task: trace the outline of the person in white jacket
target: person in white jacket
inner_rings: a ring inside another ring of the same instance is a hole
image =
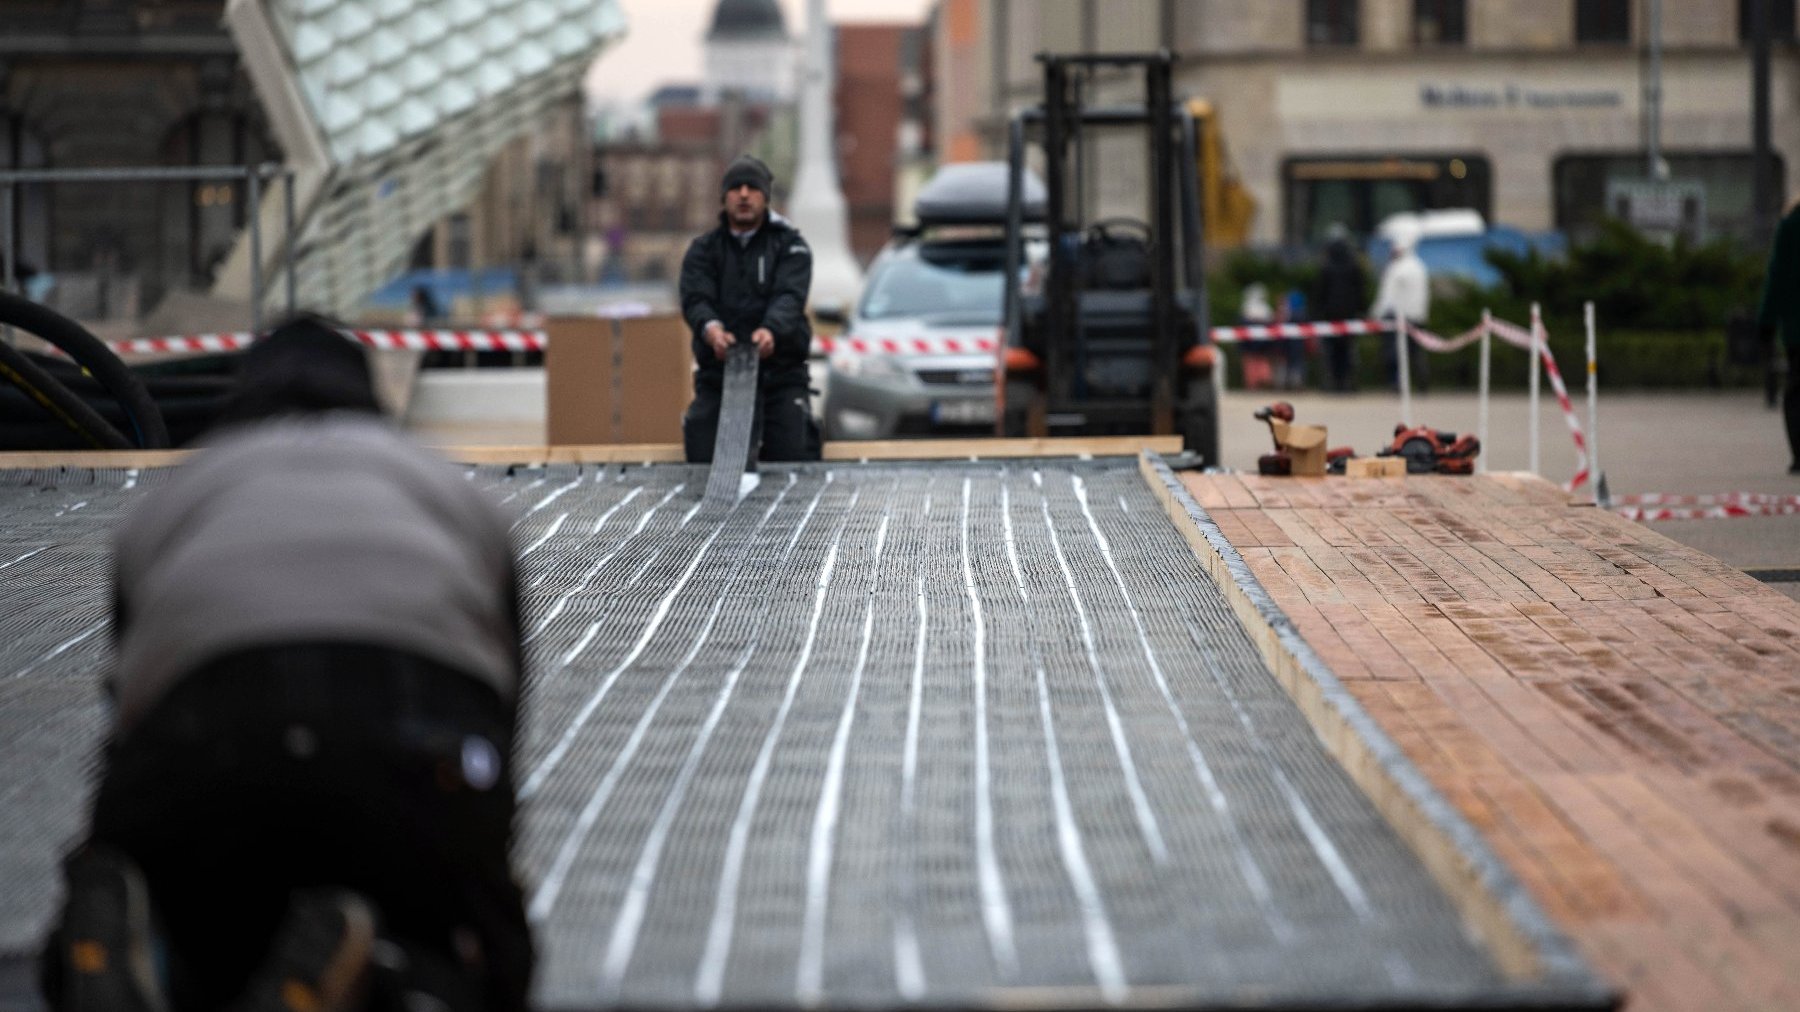
[[[1422,325],[1429,315],[1430,290],[1428,269],[1416,253],[1417,235],[1408,229],[1393,234],[1391,256],[1380,278],[1376,300],[1371,310],[1371,316],[1380,319],[1392,318]],[[1411,381],[1418,390],[1424,391],[1428,384],[1428,374],[1422,349],[1409,339],[1407,343]],[[1383,359],[1390,381],[1398,386],[1398,363],[1393,343],[1386,343]]]

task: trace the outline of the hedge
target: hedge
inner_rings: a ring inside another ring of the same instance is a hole
[[[1603,390],[1743,387],[1760,387],[1764,373],[1758,368],[1732,364],[1727,357],[1724,331],[1691,332],[1603,330],[1597,332],[1597,377]],[[1479,343],[1449,354],[1425,353],[1430,389],[1475,389],[1479,382]],[[1579,325],[1549,323],[1549,347],[1572,394],[1585,388],[1585,336]],[[1491,387],[1496,390],[1527,390],[1526,351],[1495,337],[1491,342]],[[1391,335],[1364,335],[1357,338],[1357,382],[1362,390],[1381,390],[1389,384],[1383,368],[1383,346],[1392,340]],[[1323,349],[1308,361],[1308,388],[1320,389],[1327,373]],[[1228,385],[1243,388],[1241,345],[1228,350]],[[1269,344],[1266,349],[1280,361],[1281,345]],[[1465,328],[1438,330],[1449,337]]]

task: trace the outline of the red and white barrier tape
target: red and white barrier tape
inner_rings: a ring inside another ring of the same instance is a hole
[[[423,351],[505,351],[514,352],[543,351],[547,345],[545,334],[538,330],[489,330],[485,331],[433,330],[368,331],[359,330],[350,332],[358,341],[372,348]]]
[[[821,353],[828,355],[842,353],[908,355],[939,354],[993,354],[997,347],[996,339],[986,337],[964,338],[941,337],[925,338],[896,338],[818,337],[813,341]]]
[[[1478,324],[1470,330],[1453,338],[1444,338],[1415,324],[1408,323],[1408,329],[1411,339],[1431,352],[1446,353],[1457,351],[1480,339],[1484,332],[1483,326]]]
[[[1614,496],[1612,501],[1615,506],[1679,506],[1690,507],[1775,505],[1800,507],[1800,495],[1765,493],[1734,492],[1702,495],[1655,493],[1629,494]]]
[[[1218,344],[1249,342],[1287,338],[1336,336],[1390,332],[1393,328],[1388,321],[1373,319],[1329,321],[1213,327],[1209,330],[1213,341]]]
[[[248,333],[218,333],[152,338],[129,339],[106,342],[115,353],[123,354],[180,353],[219,353],[239,351],[249,347],[256,339],[255,335]],[[60,352],[53,347],[52,352]]]
[[[373,348],[425,351],[543,351],[547,344],[544,332],[532,330],[434,330],[359,330],[347,332],[347,336]],[[107,343],[115,352],[141,354],[164,353],[220,353],[243,350],[258,340],[256,335],[246,332],[235,332],[121,340]]]
[[[1800,514],[1800,503],[1771,503],[1732,503],[1704,506],[1646,508],[1639,506],[1616,507],[1614,511],[1627,519],[1640,522],[1655,522],[1675,520],[1712,519]]]

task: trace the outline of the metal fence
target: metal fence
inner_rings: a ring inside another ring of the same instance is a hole
[[[254,165],[167,167],[65,168],[27,169],[0,171],[0,253],[5,260],[4,277],[0,279],[6,291],[19,291],[17,244],[19,220],[18,187],[31,184],[90,183],[242,182],[247,190],[246,216],[250,247],[251,329],[261,329],[263,296],[263,232],[260,212],[264,186],[271,180],[279,180],[282,189],[285,262],[293,262],[296,221],[293,169],[273,162]],[[289,311],[295,308],[296,295],[293,271],[287,271],[286,300]]]

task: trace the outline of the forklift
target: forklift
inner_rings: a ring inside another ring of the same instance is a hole
[[[1045,81],[1043,105],[1019,113],[1010,121],[1004,344],[997,373],[999,435],[1052,436],[1115,434],[1178,434],[1203,465],[1218,465],[1218,403],[1212,376],[1217,353],[1210,340],[1205,294],[1204,245],[1197,172],[1198,126],[1190,104],[1173,101],[1171,79],[1177,56],[1165,50],[1151,53],[1038,55]],[[1146,139],[1144,217],[1089,217],[1090,178],[1103,169],[1114,178],[1134,165],[1093,166],[1089,140],[1100,131],[1141,131]],[[1097,72],[1116,73],[1142,71],[1143,105],[1089,106]],[[1023,199],[1028,144],[1041,149],[1045,193],[1043,235],[1028,237]],[[1027,250],[1040,245],[1047,250],[1042,263],[1027,266]]]

